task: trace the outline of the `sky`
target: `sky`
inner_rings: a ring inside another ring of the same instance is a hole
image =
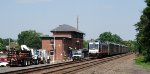
[[[118,35],[123,39],[126,40],[134,40],[135,38],[136,33],[134,25],[138,22],[143,10],[146,6],[146,5],[143,0],[0,0],[0,38],[11,38],[16,39],[18,38],[18,34],[22,31],[31,30],[36,30],[36,31],[41,33],[44,35],[52,35],[51,30],[59,26],[59,25],[66,24],[76,27],[77,16],[79,16],[79,30],[80,30],[85,33],[85,38],[86,40],[93,39],[97,39],[101,33],[108,31]]]

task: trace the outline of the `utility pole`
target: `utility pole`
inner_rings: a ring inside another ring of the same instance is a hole
[[[9,51],[10,49],[10,37],[9,39]]]
[[[77,17],[77,29],[78,31],[78,27],[79,19],[77,15]]]
[[[76,40],[77,44],[77,49],[79,49],[79,32],[77,35],[77,42]],[[79,21],[79,17],[77,15],[77,31],[78,29]]]

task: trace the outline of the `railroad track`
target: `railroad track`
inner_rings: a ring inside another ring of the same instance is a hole
[[[95,66],[98,64],[100,64],[105,63],[114,59],[116,59],[127,55],[129,54],[121,54],[123,55],[118,55],[110,57],[100,59],[86,60],[77,61],[73,61],[62,63],[49,65],[38,67],[25,69],[13,71],[7,72],[4,73],[6,74],[73,74],[77,72],[78,71],[79,71]]]
[[[89,68],[96,66],[98,65],[96,64],[100,64],[107,63],[109,61],[119,58],[130,54],[122,54],[124,55],[119,55],[111,57],[104,58],[102,59],[97,59],[93,60],[80,63],[73,65],[63,67],[60,69],[54,70],[50,70],[46,72],[42,73],[45,74],[75,74],[75,73],[86,69]]]
[[[48,65],[37,67],[25,69],[18,70],[12,71],[4,72],[4,74],[25,74],[34,72],[38,72],[44,70],[53,68],[67,65],[78,63],[86,61],[89,61],[91,59],[83,59],[85,60],[77,61],[72,61],[61,63]],[[12,68],[13,68],[13,67],[12,66]]]

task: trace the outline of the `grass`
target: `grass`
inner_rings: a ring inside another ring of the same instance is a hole
[[[144,60],[144,56],[140,55],[135,58],[135,62],[136,64],[141,66],[147,69],[150,69],[150,62],[145,62]]]

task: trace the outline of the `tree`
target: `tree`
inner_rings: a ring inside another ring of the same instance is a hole
[[[0,50],[4,49],[8,49],[5,47],[9,45],[9,39],[10,39],[10,42],[14,42],[14,40],[10,38],[9,38],[5,39],[0,38]]]
[[[40,34],[42,33],[37,33],[37,32],[33,30],[30,30],[26,31],[22,31],[18,36],[18,41],[19,45],[23,45],[24,44],[28,46],[28,47],[37,48],[37,49],[41,48],[41,43]]]
[[[10,42],[14,42],[15,41],[11,38],[7,38],[5,39],[3,39],[3,45],[5,46],[9,45],[9,39],[10,39]]]
[[[121,43],[122,45],[123,39],[121,37],[116,34],[114,34],[113,36],[112,34],[112,39],[113,41],[112,42],[120,44]]]
[[[1,37],[0,39],[0,52],[2,50],[3,46],[3,41]]]
[[[112,34],[111,32],[105,32],[101,34],[100,35],[98,39],[98,40],[103,41],[107,41],[117,43],[122,43],[123,41],[121,37],[116,34]]]
[[[84,48],[88,48],[88,41],[84,40],[83,41],[83,46]]]
[[[147,7],[143,10],[143,14],[141,15],[140,20],[136,25],[135,23],[136,31],[138,32],[136,36],[137,44],[138,42],[138,47],[141,52],[145,57],[146,62],[147,61],[150,61],[150,44],[149,46],[150,42],[150,0],[145,0],[146,4],[147,2]]]
[[[102,41],[107,41],[112,42],[113,41],[112,38],[112,33],[110,32],[105,32],[101,34],[100,34],[98,39]]]
[[[128,46],[129,50],[132,51],[136,52],[137,50],[137,42],[135,40],[131,41],[133,40],[129,40],[127,41],[123,41],[123,44],[127,46]]]

